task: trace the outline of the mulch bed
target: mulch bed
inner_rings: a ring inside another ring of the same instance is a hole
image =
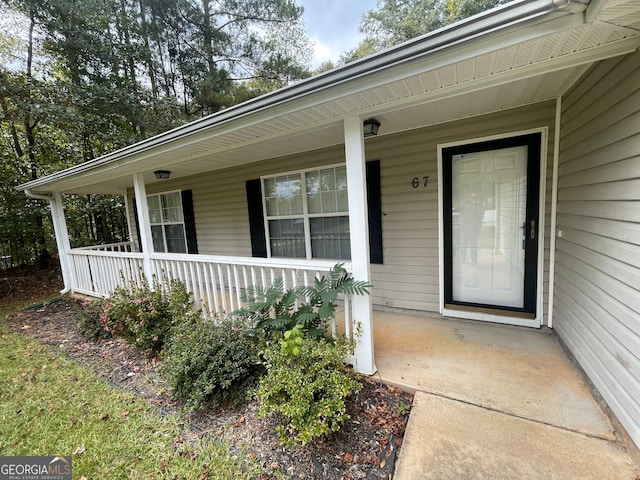
[[[253,456],[275,474],[279,472],[297,479],[392,479],[396,459],[401,445],[413,397],[397,388],[385,386],[373,380],[364,379],[362,391],[350,397],[347,410],[350,417],[340,431],[311,445],[289,449],[281,447],[274,432],[276,424],[274,418],[260,419],[257,415],[257,404],[253,401],[239,408],[216,411],[202,411],[184,418],[194,431],[201,436],[212,435],[226,438],[237,445],[245,445]],[[81,307],[79,301],[72,299],[59,299],[48,304],[36,306],[9,317],[6,322],[14,330],[30,336],[76,362],[86,366],[115,386],[133,393],[168,413],[180,414],[183,405],[171,398],[169,388],[159,373],[159,360],[120,339],[92,341],[83,337],[78,330],[77,310]]]

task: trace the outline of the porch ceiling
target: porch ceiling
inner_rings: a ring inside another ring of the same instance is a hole
[[[128,154],[127,149],[87,165],[49,176],[22,186],[36,192],[93,193],[121,193],[132,185],[132,173],[145,172],[146,183],[156,182],[151,171],[161,168],[171,169],[173,179],[343,143],[343,120],[352,115],[375,116],[381,123],[380,136],[553,99],[564,94],[594,61],[634,51],[640,47],[640,0],[594,0],[587,10],[581,13],[555,12],[543,18],[528,19],[526,24],[508,25],[439,46],[429,35],[386,53],[396,63],[372,64],[370,69],[363,69],[368,60],[317,77],[318,88],[313,88],[313,79],[290,88],[293,93],[301,92],[281,102],[267,103],[229,117],[216,122],[216,115],[202,121],[204,125],[188,133],[185,128],[174,131],[171,140],[145,147]],[[435,47],[420,50],[421,42]],[[405,50],[407,55],[399,57],[392,56]],[[385,59],[384,53],[370,61]],[[354,69],[354,77],[343,75]]]

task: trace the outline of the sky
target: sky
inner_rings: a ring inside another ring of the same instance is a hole
[[[377,0],[297,0],[298,4],[304,7],[303,20],[309,37],[314,45],[314,53],[313,66],[316,67],[324,61],[331,60],[336,63],[342,53],[357,46],[362,37],[358,30],[362,14],[367,11],[375,8]]]

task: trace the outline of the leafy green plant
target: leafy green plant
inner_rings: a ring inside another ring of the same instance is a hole
[[[260,402],[259,413],[263,418],[273,413],[283,420],[276,430],[282,444],[289,447],[299,444],[304,445],[318,437],[338,431],[348,416],[346,412],[346,398],[362,387],[352,372],[345,367],[343,360],[353,345],[343,337],[335,341],[323,338],[318,341],[306,335],[301,324],[297,324],[292,329],[285,332],[283,339],[267,348],[264,354],[267,372],[260,380],[256,395]]]
[[[398,405],[397,409],[397,413],[402,416],[405,415],[410,412],[411,408],[412,407],[408,404],[404,402],[402,402]]]
[[[197,315],[193,308],[193,302],[184,284],[177,280],[169,280],[165,278],[163,284],[154,281],[153,289],[143,277],[141,285],[133,284],[129,289],[121,287],[116,288],[109,299],[92,302],[83,302],[81,312],[81,330],[93,338],[104,338],[114,335],[120,336],[141,348],[159,351],[167,341],[173,327]]]
[[[338,299],[340,294],[361,295],[369,294],[370,284],[363,281],[356,280],[345,270],[344,264],[338,263],[332,268],[328,275],[315,280],[314,285],[295,287],[284,290],[282,279],[277,279],[271,287],[253,286],[246,289],[243,293],[242,300],[246,307],[231,313],[234,315],[247,318],[253,323],[256,329],[264,331],[267,338],[280,338],[284,332],[293,329],[296,325],[300,325],[303,331],[313,338],[318,339],[325,335],[328,320],[334,318]]]
[[[105,328],[106,317],[104,317],[104,312],[106,305],[106,300],[84,300],[79,303],[77,310],[80,321],[79,327],[81,332],[86,338],[94,340],[109,338],[113,336],[113,333]]]
[[[205,406],[217,407],[229,404],[236,404],[246,398],[248,390],[256,384],[257,378],[264,370],[259,354],[260,346],[257,338],[247,335],[247,326],[240,321],[223,318],[208,321],[200,317],[191,322],[185,322],[175,328],[174,333],[164,350],[163,371],[173,391],[174,397],[184,401],[188,407],[195,409]]]

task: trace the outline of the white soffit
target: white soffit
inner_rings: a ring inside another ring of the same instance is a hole
[[[640,0],[608,0],[602,7],[596,15],[594,19],[604,22],[637,30],[640,30]]]

